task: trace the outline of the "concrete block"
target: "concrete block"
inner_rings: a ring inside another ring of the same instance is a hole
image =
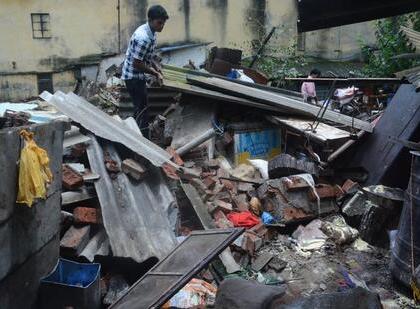
[[[73,226],[67,231],[63,237],[60,242],[60,246],[65,254],[74,255],[79,255],[88,243],[90,234],[90,225],[82,227],[77,227]]]
[[[16,127],[14,128],[8,128],[0,130],[0,149],[2,149],[0,156],[0,169],[2,173],[2,183],[0,187],[0,224],[4,222],[12,215],[16,208],[15,202],[17,194],[18,162],[20,157],[21,143],[19,135],[21,128]],[[50,159],[50,168],[53,174],[53,179],[48,188],[47,196],[54,194],[57,190],[61,190],[62,171],[61,171],[64,131],[66,128],[67,124],[62,122],[53,122],[48,124],[41,124],[31,125],[30,129],[34,134],[34,140],[39,146],[46,150]]]
[[[56,234],[52,239],[33,255],[28,258],[24,263],[15,269],[6,277],[0,281],[0,308],[11,309],[32,308],[36,308],[35,304],[37,298],[40,279],[49,274],[57,263],[59,255],[59,238]]]
[[[73,212],[74,218],[76,223],[89,224],[99,224],[102,222],[101,218],[101,214],[99,209],[87,207],[76,207]]]
[[[30,208],[22,205],[16,205],[13,216],[0,226],[0,280],[6,276],[11,270],[24,262],[29,257],[38,251],[56,235],[59,231],[59,227],[61,219],[60,200],[61,196],[60,192],[57,192],[45,200],[43,200],[37,203]]]
[[[288,191],[301,190],[299,189],[309,188],[310,186],[308,182],[302,177],[294,175],[288,177],[286,177],[282,179],[283,184]]]

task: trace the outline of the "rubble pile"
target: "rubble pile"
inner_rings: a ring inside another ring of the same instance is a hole
[[[356,294],[372,303],[371,309],[381,305],[389,309],[414,304],[394,286],[389,266],[393,247],[400,240],[396,235],[408,190],[403,182],[400,189],[388,184],[389,172],[382,172],[383,183],[369,181],[370,175],[379,173],[353,163],[358,152],[363,151],[360,141],[365,135],[384,142],[384,137],[374,130],[389,113],[387,109],[370,118],[358,118],[304,102],[292,93],[263,85],[231,80],[207,73],[166,66],[164,70],[165,80],[162,88],[150,88],[154,120],[150,124],[151,138],[143,136],[134,119],[128,116],[132,109],[127,92],[117,74],[112,76],[107,84],[83,83],[77,93],[42,93],[41,98],[71,120],[71,129],[65,133],[63,148],[60,242],[60,256],[73,261],[100,264],[100,301],[104,307],[118,308],[143,301],[148,303],[145,307],[172,307],[215,306],[223,309],[237,291],[224,282],[231,280],[246,289],[259,289],[261,298],[251,297],[256,301],[266,297],[285,308],[314,299],[325,304],[336,297],[345,303]],[[236,52],[213,50],[212,71],[235,67]],[[6,118],[22,126],[29,120],[18,114]],[[396,153],[391,162],[398,162]]]

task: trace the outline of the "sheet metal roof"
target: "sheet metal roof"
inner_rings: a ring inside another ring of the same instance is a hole
[[[168,163],[178,168],[179,167],[170,161],[170,155],[164,150],[147,139],[139,135],[134,131],[96,107],[87,101],[71,92],[67,94],[57,91],[54,95],[44,90],[40,97],[56,107],[61,112],[75,121],[79,123],[88,130],[92,132],[96,135],[111,141],[120,143],[147,159],[156,166],[160,166],[164,163]]]
[[[114,256],[131,258],[138,262],[142,262],[152,257],[163,258],[176,246],[176,240],[169,219],[169,215],[175,204],[175,200],[161,174],[159,169],[151,167],[150,175],[140,182],[133,182],[125,173],[119,173],[115,179],[111,178],[106,169],[104,162],[104,152],[108,153],[111,158],[120,166],[121,160],[114,146],[110,142],[104,141],[102,146],[94,136],[90,134],[91,142],[87,150],[88,157],[92,172],[100,175],[100,179],[95,182],[95,187],[101,207],[103,224],[108,235],[111,248]]]

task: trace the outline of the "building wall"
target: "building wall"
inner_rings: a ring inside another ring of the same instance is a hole
[[[297,13],[295,0],[128,0],[120,0],[120,27],[118,27],[118,0],[76,0],[72,1],[54,0],[1,0],[0,21],[0,75],[8,74],[46,72],[57,72],[69,69],[75,65],[88,65],[99,61],[101,55],[124,52],[132,32],[141,24],[146,21],[146,14],[148,6],[159,3],[168,9],[170,16],[163,33],[159,34],[159,43],[163,46],[188,41],[213,42],[217,45],[244,49],[245,54],[253,54],[253,42],[261,41],[274,25],[279,27],[271,44],[278,51],[296,41],[297,34],[296,29]],[[312,55],[335,59],[354,57],[360,50],[358,40],[361,36],[370,43],[373,39],[373,30],[369,23],[354,25],[319,31],[306,34],[306,52]],[[50,13],[50,21],[51,39],[33,39],[32,32],[31,13]],[[15,77],[3,77],[0,80],[3,86],[5,79],[13,88],[6,92],[15,97],[22,97],[28,93],[32,94],[37,92],[33,77],[26,77],[17,82]],[[15,87],[21,87],[22,82],[26,85],[23,92],[16,94]],[[5,97],[2,91],[0,99]]]

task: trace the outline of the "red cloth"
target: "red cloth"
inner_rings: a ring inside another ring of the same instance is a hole
[[[245,212],[233,213],[228,213],[227,217],[234,225],[234,227],[241,227],[250,228],[260,223],[260,219],[249,211],[243,211]]]

